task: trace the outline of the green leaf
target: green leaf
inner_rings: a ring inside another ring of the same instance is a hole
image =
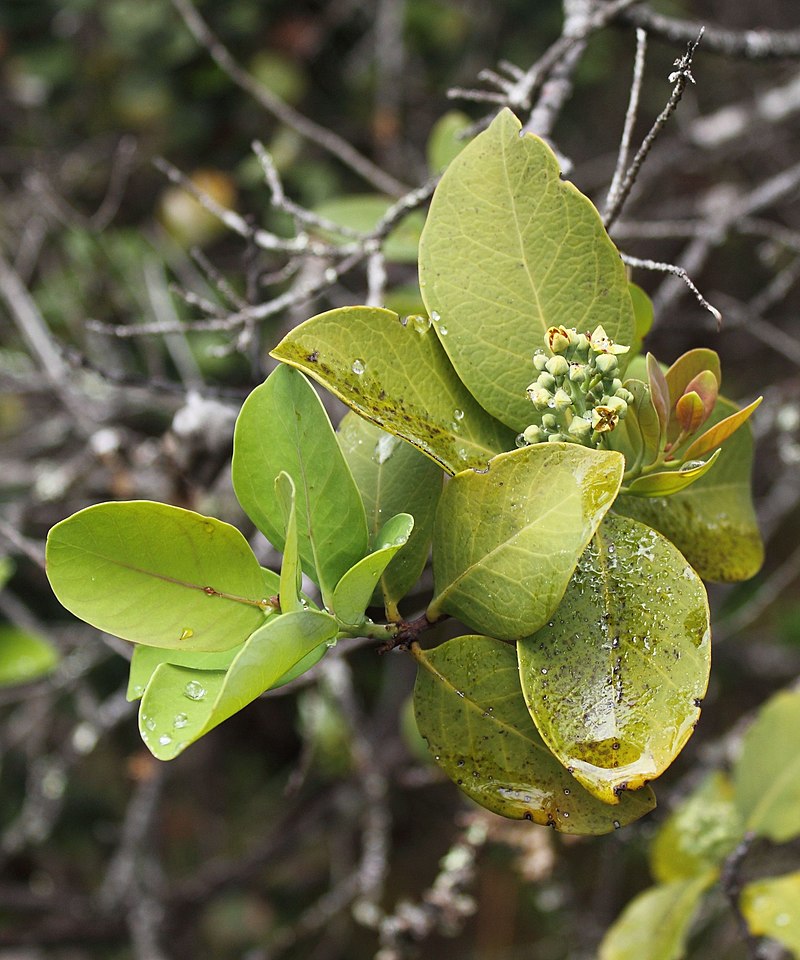
[[[406,546],[390,563],[381,577],[379,589],[381,596],[374,601],[383,603],[396,615],[396,604],[416,584],[426,564],[430,548],[435,512],[441,493],[444,475],[438,465],[410,445],[351,412],[344,417],[339,426],[338,439],[364,503],[371,546],[386,518],[403,512],[414,516],[414,527]]]
[[[169,760],[180,754],[186,747],[275,685],[302,659],[309,656],[321,645],[334,640],[339,629],[334,618],[320,611],[303,610],[296,612],[273,616],[249,638],[227,671],[212,671],[164,663],[157,668],[146,689],[140,705],[139,726],[143,741],[158,759]]]
[[[654,310],[652,302],[643,289],[634,283],[630,282],[628,287],[631,297],[634,313],[635,331],[631,346],[630,356],[634,357],[640,353],[643,340],[649,332],[652,327],[654,319]]]
[[[484,636],[460,636],[429,651],[411,648],[420,666],[414,695],[417,724],[438,764],[468,796],[491,811],[513,819],[526,819],[553,826],[560,832],[589,835],[604,834],[636,820],[654,808],[655,799],[650,788],[624,795],[617,806],[611,807],[594,798],[574,780],[543,743],[527,711],[520,688],[515,653],[511,646]]]
[[[660,422],[652,401],[648,386],[641,380],[630,379],[624,382],[625,388],[632,394],[634,399],[628,406],[627,416],[607,436],[610,447],[624,453],[626,457],[626,470],[653,463],[661,449],[661,431]]]
[[[426,317],[400,318],[390,311],[371,307],[347,307],[323,313],[294,328],[272,352],[273,356],[308,373],[362,416],[416,446],[451,474],[470,466],[484,467],[489,458],[514,446],[514,435],[483,410],[460,381]]]
[[[4,555],[0,555],[0,589],[3,589],[13,575],[16,569],[14,561],[11,557]]]
[[[370,194],[337,196],[315,207],[314,212],[338,225],[366,234],[371,233],[394,202],[391,198]],[[419,241],[424,221],[422,212],[412,211],[397,224],[384,242],[382,250],[387,260],[400,263],[416,263]],[[344,245],[353,241],[349,238],[332,232],[322,231],[324,238],[330,242]]]
[[[177,665],[191,667],[197,670],[212,671],[226,670],[240,652],[244,644],[220,652],[204,652],[193,650],[179,650],[140,645],[135,645],[130,665],[129,677],[126,697],[128,701],[140,700],[156,670],[163,662]]]
[[[432,620],[447,612],[473,628],[504,640],[515,640],[533,633],[547,620],[558,605],[577,562],[619,489],[625,460],[619,453],[587,449],[574,443],[534,444],[493,458],[485,472],[464,471],[447,484],[437,511],[433,540],[434,596],[427,613]]]
[[[742,749],[733,771],[736,804],[745,821],[746,830],[781,844],[800,835],[800,692],[782,692],[770,699],[744,737]]]
[[[756,936],[765,936],[779,942],[795,956],[800,956],[800,872],[794,872],[780,876],[759,880],[745,886],[740,899],[740,907],[752,934]]]
[[[463,135],[468,131],[472,123],[471,119],[463,112],[453,110],[446,113],[437,121],[432,130],[426,148],[428,168],[433,175],[442,173],[451,162],[464,148],[468,141]]]
[[[0,624],[0,687],[26,683],[39,679],[51,673],[56,667],[60,659],[57,650],[45,639],[27,631],[8,624]]]
[[[231,525],[181,508],[143,501],[102,503],[82,510],[51,528],[47,543],[47,574],[56,597],[69,611],[97,628],[139,644],[184,650],[221,651],[238,645],[263,623],[266,603],[262,570],[243,535]]]
[[[341,579],[334,591],[333,598],[333,609],[340,622],[350,625],[356,625],[363,622],[365,611],[370,604],[374,589],[389,563],[408,541],[414,526],[414,517],[404,513],[389,519],[377,536],[374,551],[351,568]]]
[[[723,456],[712,471],[685,490],[667,497],[648,499],[624,496],[615,502],[615,511],[640,520],[659,530],[674,543],[704,580],[727,581],[745,580],[757,573],[763,561],[764,551],[751,498],[750,479],[753,450],[752,438],[748,428],[744,427],[735,433],[725,445]],[[730,401],[720,397],[709,421],[712,425],[737,409]]]
[[[608,516],[580,559],[564,598],[546,626],[517,644],[522,687],[528,707],[544,741],[581,784],[606,803],[616,803],[620,789],[636,789],[659,776],[672,762],[690,737],[700,712],[699,701],[707,687],[710,665],[710,627],[707,597],[701,581],[670,542],[650,528],[622,517]]]
[[[653,887],[632,900],[604,937],[599,949],[598,960],[680,960],[684,957],[690,928],[703,894],[715,880],[716,874],[712,872],[701,876]]]
[[[684,463],[676,470],[662,471],[642,476],[632,481],[628,486],[626,492],[631,495],[641,497],[666,497],[685,489],[693,484],[708,472],[716,462],[722,452],[719,448],[706,462],[690,460]]]
[[[661,435],[665,437],[670,417],[670,402],[669,387],[657,359],[652,353],[648,353],[646,359],[646,366],[651,400],[659,420]]]
[[[275,491],[284,519],[285,541],[279,581],[279,593],[280,609],[282,613],[294,612],[303,608],[300,597],[302,581],[302,573],[300,564],[296,512],[296,488],[291,476],[282,470],[274,482]]]
[[[704,779],[698,787],[678,805],[658,831],[651,845],[650,854],[651,870],[658,883],[667,883],[706,874],[710,869],[719,868],[725,859],[741,841],[744,834],[744,826],[734,802],[731,780],[722,772],[714,772]]]
[[[487,130],[477,136],[450,164],[434,195],[420,243],[420,288],[429,313],[457,373],[484,409],[518,432],[532,421],[525,390],[532,378],[531,354],[542,345],[546,329],[560,325],[590,331],[600,324],[614,341],[630,345],[634,332],[634,314],[624,266],[593,205],[572,184],[561,179],[557,160],[545,142],[529,134],[520,137],[521,124],[509,110],[503,110]]]
[[[243,405],[235,428],[232,479],[237,498],[258,529],[282,552],[285,546],[283,512],[273,490],[274,479],[282,471],[288,473],[295,485],[300,557],[305,571],[320,586],[324,602],[328,605],[334,587],[343,574],[367,552],[367,532],[363,506],[356,486],[340,450],[328,417],[314,389],[302,375],[289,367],[279,366],[262,385],[253,391]]]

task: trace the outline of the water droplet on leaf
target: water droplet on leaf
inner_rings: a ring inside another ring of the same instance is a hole
[[[191,700],[200,701],[204,699],[207,692],[201,683],[196,680],[190,680],[185,686],[183,692],[184,696]]]
[[[358,376],[362,375],[366,371],[366,366],[363,360],[359,359],[355,359],[352,364],[352,372]]]

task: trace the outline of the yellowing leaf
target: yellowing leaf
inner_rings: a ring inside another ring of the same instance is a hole
[[[652,529],[623,517],[608,515],[580,559],[563,599],[542,630],[517,642],[521,682],[528,708],[546,744],[584,787],[607,804],[617,803],[622,789],[636,789],[659,776],[671,764],[690,736],[699,716],[699,702],[705,693],[710,669],[710,629],[708,603],[702,582],[671,543]]]
[[[594,798],[574,780],[543,743],[527,711],[519,683],[515,653],[512,646],[483,636],[461,636],[426,652],[415,648],[419,669],[414,696],[417,724],[437,763],[468,796],[491,811],[513,819],[528,819],[571,834],[605,834],[642,816],[655,807],[655,799],[650,788],[624,795],[620,803],[612,807]]]
[[[769,937],[779,942],[795,956],[800,955],[800,871],[784,875],[760,880],[747,885],[742,892],[740,906],[752,935]]]
[[[692,443],[683,454],[685,459],[694,459],[719,446],[746,422],[754,411],[760,404],[764,397],[759,397],[746,407],[718,422]]]
[[[306,372],[362,416],[411,443],[451,474],[471,466],[484,467],[489,458],[514,446],[514,434],[484,411],[460,381],[427,318],[401,318],[390,311],[371,307],[349,307],[325,312],[297,326],[272,352],[273,356]]]

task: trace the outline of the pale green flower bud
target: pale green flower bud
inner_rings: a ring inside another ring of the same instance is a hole
[[[585,381],[586,377],[586,365],[579,363],[571,363],[569,369],[569,377],[570,381],[578,383]]]
[[[574,417],[568,429],[570,436],[581,442],[588,440],[591,434],[592,426],[590,422],[581,417]]]
[[[627,411],[627,403],[622,399],[617,396],[612,396],[604,400],[604,407],[613,411],[622,419]]]
[[[546,368],[549,373],[555,377],[562,377],[568,373],[569,365],[566,359],[561,354],[547,359]]]
[[[609,390],[609,394],[615,395],[622,387],[622,382],[619,378],[614,378],[611,382]]]
[[[572,405],[572,399],[568,393],[560,387],[555,393],[553,398],[556,409],[561,410],[568,408]]]
[[[532,444],[544,441],[546,438],[543,432],[539,426],[535,424],[532,424],[525,429],[522,436],[527,444]]]
[[[553,431],[558,429],[558,422],[556,417],[551,414],[546,414],[542,416],[542,427],[548,431]]]
[[[536,381],[539,386],[547,390],[554,390],[556,386],[555,378],[549,373],[545,371],[539,374],[539,376]]]
[[[547,409],[552,399],[551,393],[535,383],[528,386],[527,393],[529,398],[537,410]]]
[[[545,370],[547,365],[548,359],[544,353],[538,353],[533,355],[533,364],[536,370],[540,372]]]
[[[617,370],[618,366],[618,362],[615,356],[607,353],[598,355],[595,361],[595,365],[598,370],[605,375],[614,374]]]
[[[553,433],[547,437],[548,442],[562,442],[567,440],[568,438],[559,433]]]

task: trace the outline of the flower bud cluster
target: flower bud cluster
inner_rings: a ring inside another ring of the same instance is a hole
[[[614,429],[620,420],[624,419],[634,396],[622,386],[617,356],[628,352],[629,347],[615,344],[600,325],[590,334],[578,333],[576,328],[550,327],[545,334],[545,343],[551,355],[539,349],[532,359],[538,377],[526,390],[536,412],[536,419],[517,439],[518,446],[547,441],[568,441],[591,447],[598,447],[604,435]]]

